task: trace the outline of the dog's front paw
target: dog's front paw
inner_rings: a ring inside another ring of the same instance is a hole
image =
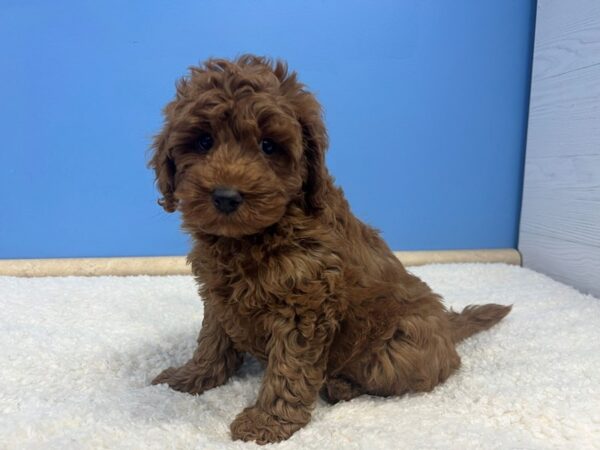
[[[211,380],[193,372],[186,366],[178,368],[170,367],[166,369],[153,379],[152,384],[167,384],[176,391],[188,393],[196,395],[203,393],[207,388]]]
[[[285,422],[275,416],[271,415],[255,406],[246,409],[237,416],[230,426],[231,433],[233,440],[254,441],[261,445],[269,443],[273,443],[288,439],[293,433],[302,427],[302,425]]]
[[[177,369],[173,367],[170,367],[164,370],[152,380],[151,384],[153,385],[162,384],[169,384],[169,379],[170,381],[173,377],[173,376]]]

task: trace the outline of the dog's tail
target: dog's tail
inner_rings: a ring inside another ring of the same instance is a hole
[[[453,340],[454,342],[458,342],[474,334],[487,329],[491,327],[505,317],[512,310],[512,305],[508,306],[493,304],[488,304],[484,305],[472,305],[468,306],[460,313],[450,310],[448,314],[450,322]]]

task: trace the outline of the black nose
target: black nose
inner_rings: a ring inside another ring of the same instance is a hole
[[[218,188],[213,191],[212,196],[213,202],[216,208],[221,212],[228,214],[234,212],[239,206],[243,202],[241,194],[237,191],[233,189],[229,188]]]

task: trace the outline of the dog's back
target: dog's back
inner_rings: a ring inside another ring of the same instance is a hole
[[[364,224],[352,214],[341,191],[331,187],[331,212],[322,217],[335,218],[330,225],[333,233],[339,241],[332,251],[339,252],[344,265],[347,311],[331,348],[327,382],[321,393],[330,402],[345,400],[364,393],[379,395],[398,395],[410,390],[427,391],[446,379],[461,363],[455,348],[457,342],[475,333],[489,328],[508,314],[510,307],[498,305],[479,305],[466,307],[461,314],[444,308],[441,297],[434,293],[427,284],[407,271],[385,243],[376,230]]]

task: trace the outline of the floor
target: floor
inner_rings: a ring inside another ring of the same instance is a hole
[[[193,350],[203,311],[191,276],[149,277],[126,277],[0,278],[0,448],[20,448],[254,448],[254,444],[231,442],[227,426],[239,411],[253,402],[259,388],[261,369],[255,361],[248,361],[228,384],[197,397],[179,393],[162,386],[149,386],[150,379],[166,366],[183,363]],[[414,394],[388,399],[365,396],[333,406],[318,402],[311,423],[277,448],[353,449],[428,448],[597,448],[600,444],[600,301],[532,271],[502,264],[442,264],[411,268],[445,298],[448,305],[457,308],[473,303],[515,304],[512,313],[499,325],[464,342],[459,349],[463,363],[459,372],[429,394]]]

